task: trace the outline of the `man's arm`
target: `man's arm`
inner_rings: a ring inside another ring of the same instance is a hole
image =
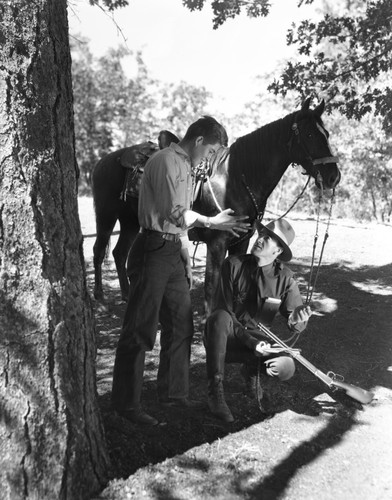
[[[188,209],[184,214],[184,218],[187,228],[196,227],[202,227],[216,230],[227,231],[236,236],[241,236],[237,233],[245,233],[250,230],[252,224],[243,222],[249,218],[247,215],[238,216],[234,215],[234,211],[229,207],[211,218]]]
[[[288,328],[294,333],[299,333],[305,330],[308,321],[312,313],[310,306],[304,304],[296,281],[291,276],[286,293],[281,303],[280,312],[287,320]]]
[[[187,278],[190,290],[191,288],[192,290],[193,280],[192,269],[190,257],[189,252],[189,240],[188,236],[185,234],[180,237],[181,243],[181,258],[184,264],[185,272],[185,274]]]

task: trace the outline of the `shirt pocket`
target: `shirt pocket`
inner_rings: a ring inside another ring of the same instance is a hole
[[[261,310],[261,319],[267,323],[271,323],[275,317],[279,310],[281,304],[281,300],[279,298],[271,297],[264,297],[263,300],[263,304]]]

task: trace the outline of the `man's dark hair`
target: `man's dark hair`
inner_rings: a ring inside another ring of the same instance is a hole
[[[184,137],[185,141],[191,140],[197,137],[202,136],[204,137],[204,143],[209,144],[214,144],[218,143],[224,146],[228,146],[228,138],[227,133],[224,127],[214,118],[210,116],[203,116],[195,122],[190,125]]]

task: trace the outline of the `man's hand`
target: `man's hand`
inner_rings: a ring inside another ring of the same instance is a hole
[[[308,320],[312,314],[312,311],[309,305],[301,305],[296,308],[291,314],[289,318],[289,324],[294,325],[297,323],[302,322],[308,321]]]
[[[188,283],[189,288],[191,291],[193,284],[193,279],[192,268],[190,264],[189,265],[185,265],[185,273]]]
[[[268,342],[262,341],[260,341],[257,345],[255,349],[255,353],[257,357],[267,356],[272,354],[276,354],[284,352],[288,352],[286,351],[288,350],[282,347],[277,344],[273,344],[272,347]]]
[[[261,341],[256,345],[255,350],[256,357],[257,356],[266,356],[269,354],[269,350],[271,347],[271,346],[268,342],[262,341]]]
[[[279,372],[277,361],[277,360],[273,358],[266,361],[264,363],[266,367],[266,372],[269,376],[274,377],[278,376]]]
[[[183,262],[185,271],[185,275],[187,279],[189,287],[189,289],[192,289],[193,283],[193,279],[191,262],[188,249],[187,247],[182,246],[180,252],[181,258]]]
[[[237,233],[246,233],[251,227],[251,223],[241,222],[250,218],[246,215],[240,215],[242,216],[230,215],[235,212],[230,208],[224,210],[210,219],[212,229],[216,229],[228,232],[238,237],[241,235]]]

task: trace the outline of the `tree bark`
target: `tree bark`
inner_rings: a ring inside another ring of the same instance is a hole
[[[95,345],[92,307],[86,285],[81,233],[77,203],[77,169],[74,146],[71,73],[66,0],[0,0],[0,307],[0,497],[6,499],[86,499],[107,482],[108,459],[97,401],[95,373]]]

